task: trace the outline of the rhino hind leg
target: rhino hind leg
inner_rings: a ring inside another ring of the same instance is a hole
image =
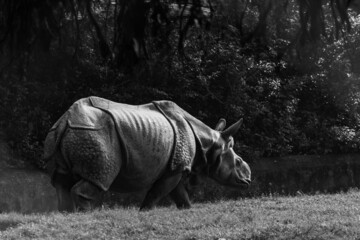
[[[152,209],[159,200],[170,193],[178,184],[181,179],[182,175],[182,173],[178,173],[176,174],[170,175],[166,175],[162,177],[153,184],[153,185],[147,193],[141,205],[140,210],[147,210]]]
[[[182,181],[180,181],[173,191],[170,194],[171,199],[174,201],[178,209],[187,209],[191,207],[190,199],[189,198],[188,193]]]
[[[58,202],[58,210],[61,212],[70,212],[74,211],[74,206],[70,192],[71,187],[75,184],[74,180],[73,180],[71,175],[67,174],[60,173],[56,171],[54,171],[52,178],[52,182],[56,190]]]
[[[71,212],[75,210],[71,195],[69,189],[65,187],[62,185],[57,185],[55,186],[58,200],[58,210],[61,212]]]
[[[92,209],[98,205],[102,196],[103,190],[100,189],[100,188],[93,184],[83,179],[82,179],[74,185],[71,189],[71,196],[75,206],[76,210],[85,211],[90,210]]]

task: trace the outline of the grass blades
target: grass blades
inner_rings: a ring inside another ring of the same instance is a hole
[[[140,212],[135,208],[128,208],[102,209],[84,213],[65,214],[57,213],[23,215],[14,213],[0,214],[0,239],[356,239],[360,238],[360,192],[355,190],[343,194],[288,197],[281,197],[275,196],[250,199],[240,199],[236,201],[223,201],[215,203],[195,204],[188,210],[177,210],[174,206],[167,208],[159,208],[146,212]]]

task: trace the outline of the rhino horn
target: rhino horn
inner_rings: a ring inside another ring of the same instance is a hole
[[[230,136],[234,136],[237,133],[241,126],[243,122],[243,121],[242,117],[241,119],[232,125],[222,132],[221,131],[221,135],[224,139],[228,139]]]

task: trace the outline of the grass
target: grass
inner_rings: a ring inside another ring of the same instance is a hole
[[[224,201],[215,203],[199,204],[194,204],[190,210],[178,210],[174,207],[159,208],[146,212],[140,212],[134,208],[103,209],[85,213],[65,214],[56,213],[23,215],[14,213],[0,214],[0,239],[186,239],[190,240],[197,239],[328,239],[360,239],[360,191],[352,191],[344,194],[286,197],[264,197],[253,199],[242,199],[235,201]]]

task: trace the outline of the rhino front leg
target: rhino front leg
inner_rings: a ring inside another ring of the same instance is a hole
[[[178,173],[176,174],[170,175],[166,175],[161,178],[155,182],[146,195],[141,205],[140,210],[147,210],[152,209],[159,200],[171,192],[178,184],[182,177],[182,173]]]
[[[175,203],[178,209],[187,209],[191,207],[190,199],[189,198],[188,193],[182,181],[180,181],[176,187],[170,194],[170,195],[172,199]]]
[[[71,192],[71,196],[75,204],[76,209],[82,211],[86,210],[84,211],[90,210],[95,207],[96,204],[100,198],[103,192],[100,188],[89,182],[83,179],[84,180],[81,180],[72,187]]]

